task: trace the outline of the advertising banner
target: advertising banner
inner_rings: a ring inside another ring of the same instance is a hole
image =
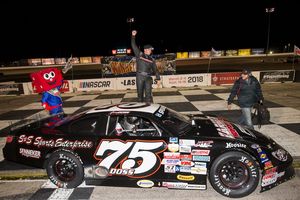
[[[92,79],[78,80],[74,80],[73,84],[77,91],[98,91],[111,90],[115,90],[115,78],[109,79],[111,78],[106,78],[102,79]]]
[[[92,63],[92,57],[80,57],[80,62],[81,64]]]
[[[199,58],[200,56],[200,51],[197,51],[193,52],[189,52],[189,58]]]
[[[62,65],[66,64],[66,58],[55,58],[55,64],[58,65]]]
[[[163,87],[169,88],[174,87],[186,87],[203,86],[210,85],[211,83],[211,74],[186,74],[184,75],[177,75],[163,76]]]
[[[103,57],[101,60],[102,66],[102,73],[104,76],[119,75],[134,75],[136,71],[136,58],[132,56],[125,56],[119,57],[111,56],[109,57]],[[156,63],[158,71],[162,74],[174,74],[176,71],[176,69],[175,54],[163,54],[159,55],[154,55],[152,56]]]
[[[238,49],[238,55],[241,56],[247,56],[251,55],[251,49]]]
[[[17,84],[17,83],[15,84],[0,84],[0,95],[17,95],[24,94],[23,87],[23,85],[21,84]]]
[[[264,54],[264,48],[255,48],[251,49],[251,54],[254,55]]]
[[[238,51],[236,50],[226,50],[226,56],[237,56],[238,55]]]
[[[178,59],[184,59],[189,57],[188,54],[188,52],[177,52],[176,57]]]
[[[37,66],[42,65],[42,59],[40,58],[36,58],[32,59],[28,59],[28,65],[33,66]]]
[[[122,78],[117,78],[115,79],[116,83],[116,90],[121,90],[136,89],[136,77],[126,77]],[[152,76],[153,81],[152,88],[157,88],[156,81],[154,80],[155,78],[155,76]],[[161,82],[163,85],[163,76],[161,76]],[[161,84],[160,89],[162,86]]]
[[[42,58],[42,65],[54,65],[55,63],[55,59],[53,58]]]
[[[211,51],[201,51],[201,57],[210,57],[211,55]]]
[[[212,73],[211,76],[211,84],[214,85],[231,84],[232,84],[240,77],[241,73],[242,72],[227,72],[223,73]]]
[[[294,80],[295,74],[295,70],[276,70],[272,71],[261,71],[260,74],[260,81],[261,83],[270,82],[292,82]]]

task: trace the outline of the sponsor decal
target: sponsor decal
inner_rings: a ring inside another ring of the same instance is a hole
[[[172,152],[176,152],[179,151],[179,145],[177,144],[168,144],[168,150]]]
[[[224,137],[233,138],[233,139],[239,137],[239,135],[238,133],[230,123],[226,121],[213,117],[208,117],[212,122],[216,128],[220,136]]]
[[[203,168],[207,168],[207,163],[203,162],[194,162],[194,166],[197,167]]]
[[[195,140],[185,139],[179,139],[179,145],[182,146],[194,146],[195,144]]]
[[[256,150],[259,155],[260,161],[261,163],[265,163],[269,161],[269,159],[266,154],[265,151],[262,150],[259,145],[255,144],[252,144],[251,146],[253,149],[257,149]]]
[[[128,176],[126,175],[130,176],[134,175],[134,171],[136,170],[132,169],[120,169],[112,168],[109,170],[109,174],[112,175],[119,175]]]
[[[285,162],[286,160],[287,162],[288,156],[288,155],[286,151],[282,149],[279,149],[274,152],[272,152],[272,156],[276,158],[277,160]]]
[[[164,158],[167,159],[180,159],[181,156],[180,153],[166,152],[164,152]]]
[[[158,112],[157,110],[154,114],[155,116],[160,118],[164,115],[165,111],[166,108],[161,106],[158,110]]]
[[[182,166],[192,166],[195,164],[193,162],[189,161],[181,161],[180,164]]]
[[[277,167],[272,167],[274,168],[271,168],[265,171],[266,176],[268,174],[278,173],[277,172]]]
[[[226,148],[246,148],[246,145],[241,143],[231,143],[227,142],[226,145],[225,149]]]
[[[182,154],[184,155],[180,155],[180,159],[181,161],[184,160],[192,160],[192,155],[188,154],[189,155],[186,154]]]
[[[191,146],[180,146],[179,148],[179,152],[184,153],[191,153]]]
[[[193,161],[200,161],[209,162],[210,160],[210,156],[200,156],[197,155],[193,156]]]
[[[257,144],[253,144],[252,143],[251,148],[256,149],[260,148],[261,147]]]
[[[239,125],[238,124],[234,124],[240,131],[254,138],[256,138],[256,137],[250,130]]]
[[[150,188],[154,186],[154,182],[150,180],[139,180],[137,183],[138,186],[141,187],[146,188]]]
[[[189,166],[180,166],[179,168],[179,172],[191,173],[191,167]]]
[[[19,152],[22,156],[34,158],[39,159],[41,157],[41,153],[40,151],[28,149],[21,148],[20,147]]]
[[[264,164],[264,168],[265,170],[269,169],[273,167],[273,165],[271,161],[266,162]]]
[[[178,137],[170,137],[169,140],[170,143],[178,143]]]
[[[51,147],[49,148],[56,147],[61,147],[68,148],[74,150],[74,149],[87,148],[92,148],[93,144],[93,142],[92,141],[84,140],[83,141],[77,140],[64,140],[63,138],[59,138],[55,140],[53,139],[51,139],[47,140],[42,138],[44,137],[36,137],[34,140],[34,136],[30,136],[22,135],[18,137],[18,143],[23,144],[31,145],[31,144],[39,148],[42,147]]]
[[[178,159],[163,159],[162,162],[162,164],[169,165],[178,165],[182,162]]]
[[[201,190],[206,189],[206,185],[190,184],[182,182],[162,182],[162,186],[165,187],[172,189],[196,189]]]
[[[196,178],[192,175],[183,175],[179,174],[178,176],[177,174],[177,178],[178,180],[187,181],[192,181]]]
[[[191,174],[197,174],[206,175],[207,173],[207,168],[195,167],[191,167]]]
[[[257,177],[257,171],[252,162],[248,160],[248,158],[244,156],[243,155],[239,161],[244,163],[248,166],[250,171],[250,175],[253,177]]]
[[[186,189],[195,189],[202,190],[206,189],[206,185],[191,184],[188,184],[186,187]]]
[[[264,187],[275,183],[278,179],[278,178],[282,177],[285,173],[285,171],[283,171],[279,173],[277,172],[266,174],[262,177],[262,181],[261,186]]]
[[[167,173],[176,173],[176,166],[174,165],[164,165],[164,172]]]
[[[204,148],[211,148],[213,143],[213,141],[199,141],[193,146],[197,147]]]
[[[183,182],[162,182],[162,186],[164,187],[178,189],[185,189],[188,184]]]
[[[191,155],[209,155],[210,151],[211,150],[202,150],[194,149],[193,151],[192,149]]]

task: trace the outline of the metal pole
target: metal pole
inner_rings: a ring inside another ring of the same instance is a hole
[[[270,22],[271,18],[271,13],[274,12],[275,8],[266,8],[265,10],[267,14],[268,12],[268,27],[267,40],[266,55],[268,55],[269,51],[269,47],[270,33],[270,28],[271,20]]]
[[[271,12],[269,10],[268,15],[268,29],[267,38],[267,42],[266,55],[269,53],[269,44],[270,30],[270,21],[271,17],[269,16],[271,16]]]

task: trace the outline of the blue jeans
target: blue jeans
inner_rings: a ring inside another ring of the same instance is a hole
[[[247,108],[241,108],[242,114],[240,118],[239,119],[239,124],[247,126],[249,128],[254,129],[253,122],[252,124],[251,109],[253,108],[249,107],[245,107]]]

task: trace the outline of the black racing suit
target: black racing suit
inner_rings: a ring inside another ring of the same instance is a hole
[[[137,88],[138,100],[140,102],[146,102],[148,103],[153,102],[152,93],[152,86],[153,80],[151,76],[152,75],[156,74],[156,79],[154,80],[160,80],[160,76],[155,61],[151,56],[147,55],[140,51],[140,50],[137,46],[135,41],[135,37],[131,37],[131,45],[134,53],[136,57],[137,66],[136,73],[136,84]],[[145,94],[145,99],[144,96],[144,92]]]

